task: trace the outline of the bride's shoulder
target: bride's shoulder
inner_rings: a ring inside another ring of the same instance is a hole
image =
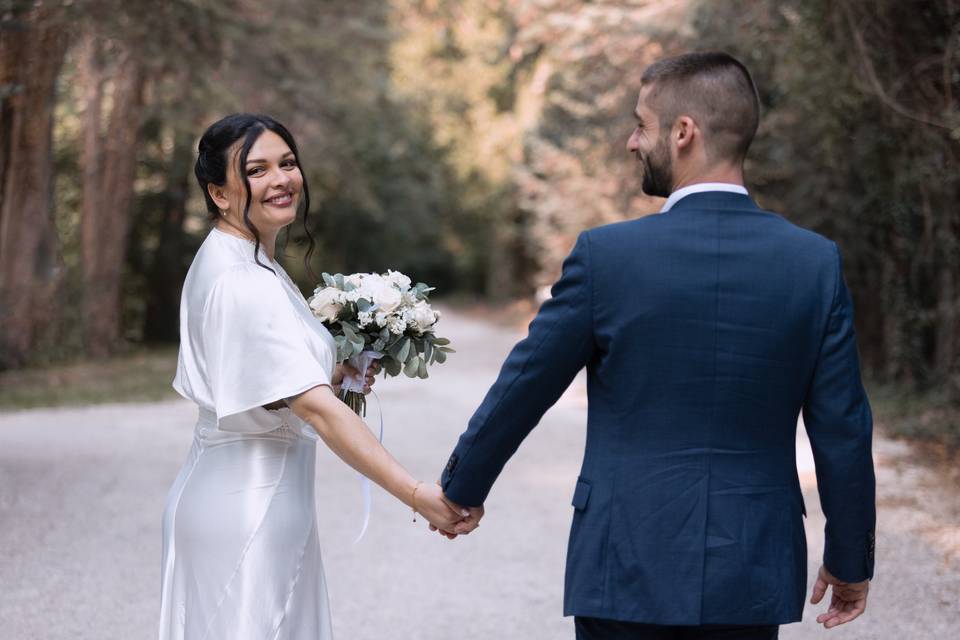
[[[276,275],[267,269],[254,263],[235,263],[223,269],[210,280],[207,295],[207,306],[214,304],[255,309],[288,302],[282,286]]]

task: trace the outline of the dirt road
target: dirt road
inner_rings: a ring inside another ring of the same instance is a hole
[[[155,637],[158,611],[161,515],[165,494],[190,446],[195,410],[187,401],[44,410],[0,414],[0,637],[4,640],[129,640]],[[410,511],[375,488],[372,521],[365,539],[352,546],[361,522],[361,489],[357,475],[324,449],[319,455],[317,491],[322,544],[337,637],[343,640],[414,640],[573,639],[572,622],[561,615],[564,555],[571,513],[570,500],[584,444],[585,396],[580,379],[543,420],[502,475],[489,498],[487,516],[477,533],[453,542],[428,534],[423,523],[412,524]],[[813,623],[816,610],[808,607],[804,623],[783,628],[781,638],[942,638],[960,630],[960,513],[956,492],[913,461],[908,446],[877,437],[879,523],[877,571],[867,615],[852,625],[826,633]],[[425,479],[436,479],[457,437],[496,374],[517,333],[451,313],[444,318],[444,329],[459,351],[426,382],[400,379],[377,382],[386,425],[386,445],[414,474]],[[823,522],[812,481],[812,459],[803,452],[798,463],[806,484],[811,577],[820,562]]]

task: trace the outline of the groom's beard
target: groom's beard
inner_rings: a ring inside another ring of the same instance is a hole
[[[644,172],[642,184],[642,190],[646,195],[668,198],[672,191],[672,164],[669,151],[663,141],[659,141],[652,151],[643,157]]]

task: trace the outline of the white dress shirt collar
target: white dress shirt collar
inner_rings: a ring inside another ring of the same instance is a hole
[[[669,211],[678,201],[687,196],[696,193],[711,191],[717,191],[735,193],[745,195],[749,195],[747,190],[744,186],[727,183],[721,183],[709,182],[689,185],[672,192],[660,211],[661,213]]]

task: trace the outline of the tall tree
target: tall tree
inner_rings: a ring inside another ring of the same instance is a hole
[[[145,72],[142,64],[126,46],[114,41],[109,114],[103,114],[105,75],[103,44],[96,36],[87,36],[84,59],[86,81],[89,85],[84,118],[85,127],[83,151],[83,207],[81,215],[81,250],[84,315],[86,344],[91,355],[102,356],[111,352],[120,340],[121,322],[120,310],[122,279],[125,261],[131,208],[133,202],[138,144],[144,98]]]
[[[39,2],[28,5],[17,3],[0,12],[0,164],[0,327],[0,369],[23,365],[29,358],[32,347],[53,322],[57,305],[56,296],[61,274],[53,215],[52,129],[57,77],[68,45],[67,31],[58,13],[49,3]]]

